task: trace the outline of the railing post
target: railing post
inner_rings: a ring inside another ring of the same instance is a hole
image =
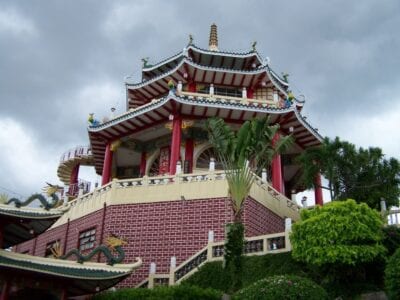
[[[242,92],[242,98],[247,98],[247,91],[246,87],[243,87]]]
[[[285,247],[289,252],[291,249],[291,245],[289,235],[291,231],[292,225],[292,219],[290,218],[285,218]]]
[[[210,84],[210,87],[209,92],[210,96],[213,96],[214,94],[214,88],[213,84]]]
[[[208,233],[208,237],[207,252],[207,261],[209,261],[211,260],[213,256],[212,249],[214,241],[214,231],[212,230],[211,229]]]
[[[297,191],[293,190],[291,192],[291,200],[296,203],[296,192]]]
[[[79,197],[83,196],[84,188],[84,184],[82,183],[80,183],[78,187],[79,189],[78,193],[78,197]]]
[[[182,81],[178,81],[177,89],[178,93],[182,92]]]
[[[215,170],[215,160],[212,156],[210,159],[209,166],[209,170],[210,172],[214,172]]]
[[[156,271],[156,264],[153,262],[151,262],[150,265],[149,275],[149,279],[148,288],[150,289],[154,288],[154,279]]]
[[[305,196],[303,196],[301,200],[301,203],[304,208],[307,208],[307,197]]]
[[[267,172],[266,168],[264,168],[262,169],[261,178],[263,183],[266,183],[267,181]]]
[[[176,257],[174,256],[172,256],[170,260],[170,265],[169,282],[169,286],[171,286],[175,284],[175,275],[176,261]]]

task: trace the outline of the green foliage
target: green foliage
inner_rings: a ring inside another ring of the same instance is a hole
[[[233,299],[242,300],[250,299],[251,300],[268,300],[283,299],[281,300],[290,299],[319,300],[328,299],[328,296],[325,290],[314,282],[309,279],[291,275],[276,275],[278,276],[273,276],[262,279],[236,293]]]
[[[243,259],[242,286],[247,286],[267,276],[288,274],[292,274],[300,276],[307,276],[306,267],[300,263],[293,260],[290,253],[278,253],[280,254],[257,256],[244,256]],[[185,280],[182,284],[194,285],[205,288],[208,287],[223,291],[228,292],[232,286],[231,277],[228,270],[224,269],[221,262],[210,262],[199,268],[200,269],[189,278]]]
[[[232,278],[226,268],[224,268],[222,262],[209,262],[198,268],[200,269],[188,278],[182,281],[181,285],[192,285],[204,288],[210,287],[210,288],[226,292],[231,288],[232,284]]]
[[[93,297],[94,300],[111,300],[130,299],[153,300],[220,300],[222,296],[222,292],[208,288],[203,289],[199,287],[186,285],[176,285],[178,286],[166,287],[157,287],[153,289],[136,289],[138,288],[121,289],[114,292],[107,292],[98,294]]]
[[[243,123],[239,130],[235,131],[220,118],[212,118],[207,121],[207,129],[209,133],[209,140],[215,150],[222,165],[225,170],[230,170],[227,174],[227,179],[235,216],[239,219],[243,204],[249,192],[254,179],[251,171],[258,173],[264,167],[270,163],[275,155],[282,152],[292,144],[292,140],[291,136],[287,136],[277,139],[272,142],[279,128],[279,124],[269,125],[268,118],[256,119]]]
[[[311,264],[319,266],[324,265],[349,265],[353,266],[361,263],[370,262],[384,253],[385,249],[381,242],[383,237],[381,229],[383,222],[378,212],[370,208],[365,204],[358,204],[353,200],[349,200],[342,202],[331,202],[322,207],[315,207],[314,209],[301,211],[301,220],[293,225],[293,230],[291,236],[291,240],[293,248],[292,253],[293,258]]]
[[[238,221],[237,223],[227,224],[227,241],[224,250],[225,256],[224,256],[226,267],[230,272],[228,273],[232,276],[231,280],[232,284],[232,289],[235,290],[239,289],[242,285],[241,275],[243,271],[243,261],[244,239],[244,225]]]
[[[389,299],[400,299],[400,248],[398,248],[394,254],[389,260],[386,267],[385,272],[385,284],[386,290],[388,294]]]
[[[383,228],[384,237],[383,239],[383,243],[386,248],[388,252],[387,255],[390,256],[399,248],[400,248],[400,227],[398,227],[394,225],[395,226],[387,226]]]
[[[400,162],[394,158],[385,159],[381,149],[372,147],[367,149],[359,148],[357,149],[355,145],[337,138],[333,141],[326,137],[321,146],[308,149],[300,155],[298,160],[303,167],[302,183],[308,188],[315,188],[314,183],[314,178],[319,172],[327,179],[329,183],[327,187],[322,187],[329,190],[331,194],[331,199],[345,199],[350,198],[355,199],[359,202],[367,203],[370,207],[379,209],[381,197],[385,199],[389,207],[398,204],[398,199],[400,196]]]
[[[5,204],[8,200],[9,196],[8,195],[4,193],[0,193],[0,204]]]

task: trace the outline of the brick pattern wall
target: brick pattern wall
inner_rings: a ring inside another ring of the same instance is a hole
[[[204,247],[207,243],[209,230],[214,230],[214,241],[220,241],[224,239],[224,224],[233,221],[233,216],[229,198],[216,198],[212,199],[187,200],[166,202],[118,205],[106,207],[104,230],[102,224],[104,208],[82,218],[70,222],[67,237],[67,251],[77,247],[78,243],[79,232],[95,227],[97,246],[100,242],[101,231],[103,230],[103,242],[111,233],[127,239],[128,243],[124,248],[126,254],[125,263],[130,263],[137,257],[141,257],[143,261],[143,266],[117,286],[122,287],[127,287],[136,285],[147,277],[151,261],[155,262],[157,267],[156,273],[169,273],[170,257],[175,255],[178,265]],[[246,202],[243,217],[246,228],[246,237],[274,232],[280,232],[284,230],[284,221],[250,197]],[[47,243],[59,239],[63,250],[68,225],[64,224],[48,231],[37,237],[35,255],[44,256]],[[18,245],[17,252],[23,252],[28,250],[33,254],[34,239]]]
[[[175,255],[178,265],[197,252],[207,244],[209,230],[213,230],[216,242],[224,239],[224,224],[233,218],[227,198],[211,199],[165,202],[130,205],[121,205],[108,208],[105,229],[106,235],[112,233],[128,238],[129,244],[124,248],[130,260],[139,255],[143,261],[142,267],[131,276],[122,282],[119,286],[129,286],[136,285],[148,276],[150,262],[156,262],[156,273],[169,273],[170,258]]]
[[[249,237],[267,234],[271,233],[282,232],[285,230],[284,219],[283,219],[277,215],[255,200],[249,197],[245,203],[244,211],[243,216],[243,221],[245,225],[245,236]]]

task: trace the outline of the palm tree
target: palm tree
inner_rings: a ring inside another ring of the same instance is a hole
[[[253,119],[244,123],[236,132],[220,118],[212,118],[207,121],[207,127],[209,134],[209,140],[216,152],[219,160],[225,170],[235,218],[235,222],[240,222],[244,202],[248,195],[251,187],[255,179],[254,173],[259,174],[262,168],[271,163],[275,155],[283,152],[291,145],[293,140],[291,136],[280,137],[279,139],[275,139],[279,129],[279,124],[270,125],[267,117],[260,119]]]
[[[235,289],[239,288],[241,284],[240,280],[244,237],[244,227],[242,223],[242,214],[245,201],[249,194],[252,185],[255,179],[254,173],[259,174],[262,168],[271,163],[274,156],[286,150],[292,143],[292,137],[288,136],[277,138],[280,124],[270,125],[267,117],[262,119],[253,119],[242,124],[238,131],[235,131],[220,118],[212,118],[207,121],[207,127],[209,134],[209,140],[216,152],[219,160],[224,168],[229,189],[230,198],[234,215],[234,223],[228,226],[227,242],[225,246],[225,267],[232,265],[233,287]]]

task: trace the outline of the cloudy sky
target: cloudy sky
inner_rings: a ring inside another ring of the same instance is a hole
[[[400,34],[400,4],[399,0],[371,1],[250,1],[11,1],[0,0],[0,193],[26,196],[41,189],[45,181],[58,182],[56,172],[60,155],[71,147],[87,144],[87,114],[93,112],[100,118],[108,114],[110,107],[116,107],[119,113],[125,109],[124,76],[131,75],[138,79],[141,71],[141,58],[148,57],[154,63],[178,52],[187,44],[189,34],[194,35],[194,44],[207,48],[210,23],[218,24],[220,50],[248,51],[256,39],[259,53],[270,58],[272,67],[277,73],[288,72],[293,93],[306,95],[305,114],[312,125],[318,128],[322,135],[332,137],[338,136],[363,147],[380,146],[387,155],[400,159]],[[86,169],[83,175],[91,173]]]

